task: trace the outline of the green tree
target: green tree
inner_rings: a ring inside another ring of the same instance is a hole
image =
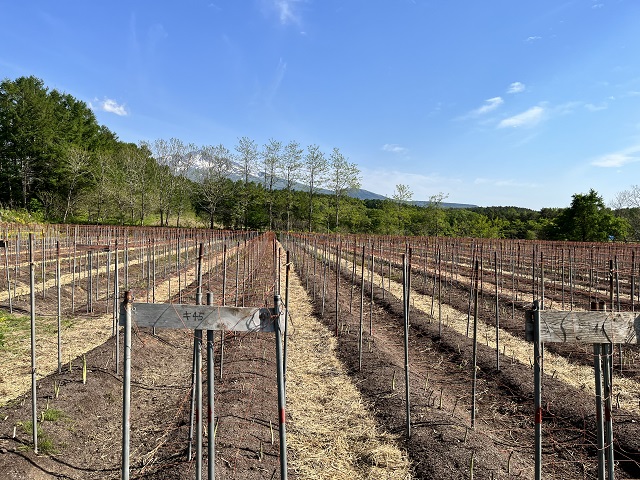
[[[562,212],[554,221],[555,230],[552,234],[556,239],[578,241],[607,241],[612,237],[616,239],[625,239],[630,226],[626,220],[615,217],[609,209],[605,207],[602,197],[592,188],[587,194],[573,194],[571,206]]]

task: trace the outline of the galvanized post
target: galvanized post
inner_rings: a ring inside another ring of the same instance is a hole
[[[116,374],[120,374],[119,359],[120,354],[119,341],[119,335],[118,312],[119,288],[119,266],[118,243],[116,239],[115,245],[114,288],[114,303],[113,307],[114,311],[114,325],[115,347],[116,367]]]
[[[612,376],[612,366],[613,344],[602,344],[603,373],[604,387],[604,415],[605,437],[605,450],[607,461],[607,480],[614,480],[614,458],[613,435],[612,404]]]
[[[605,458],[604,435],[604,422],[603,415],[602,392],[602,376],[601,353],[601,344],[593,344],[594,358],[596,405],[597,439],[598,471],[598,480],[605,480]]]
[[[125,317],[124,340],[124,361],[123,384],[123,410],[122,425],[123,429],[122,438],[122,480],[129,480],[129,462],[130,440],[130,396],[131,374],[131,352],[132,348],[131,341],[132,305],[133,298],[131,292],[126,291],[124,301]]]
[[[285,314],[284,337],[283,367],[283,371],[285,376],[285,383],[286,381],[287,359],[287,349],[288,327],[289,288],[290,272],[290,253],[288,249],[286,252],[285,286]]]
[[[278,396],[279,428],[280,452],[280,462],[281,480],[287,480],[287,454],[286,431],[286,402],[284,380],[282,349],[282,343],[279,318],[280,314],[280,295],[274,295],[274,313],[276,344],[276,357]]]
[[[535,451],[534,455],[535,463],[535,480],[541,480],[542,476],[542,416],[541,383],[540,346],[540,325],[539,304],[538,300],[534,300],[533,305],[534,333],[534,396],[535,440],[534,438]]]
[[[472,369],[472,397],[471,420],[471,428],[475,428],[476,404],[476,395],[477,373],[477,334],[478,312],[478,289],[479,267],[479,263],[476,259],[474,270],[475,279],[474,298],[474,310],[473,333]]]
[[[215,477],[215,437],[214,402],[214,330],[207,330],[207,391],[208,413],[208,479],[213,480]],[[213,305],[213,292],[207,292],[207,305]]]
[[[409,339],[408,333],[409,331],[409,288],[407,258],[405,254],[402,255],[403,275],[402,281],[403,285],[403,295],[404,329],[404,343],[405,375],[405,393],[406,415],[406,434],[407,438],[411,438],[410,405],[409,365],[408,345]]]
[[[8,298],[9,305],[9,309],[10,313],[13,313],[13,307],[11,291],[10,278],[9,266],[8,251],[8,233],[7,238],[4,242],[4,250],[5,264],[6,278]]]
[[[222,299],[222,305],[225,306],[226,304],[226,295],[227,273],[227,246],[225,243],[223,246],[223,263],[222,267],[223,271]],[[225,339],[225,330],[222,328],[220,338],[220,353],[219,376],[220,381],[223,376],[224,351]]]
[[[362,367],[363,339],[363,320],[364,298],[364,274],[365,252],[365,247],[363,244],[362,248],[361,265],[361,286],[360,310],[359,333],[358,343],[359,353],[359,371]]]
[[[500,356],[499,333],[499,327],[500,323],[499,316],[499,307],[498,284],[498,278],[497,255],[497,251],[494,251],[494,263],[495,285],[495,310],[496,308],[495,317],[496,353],[496,370],[499,371],[500,369]]]
[[[195,393],[196,397],[196,408],[195,412],[196,420],[196,480],[202,480],[202,461],[203,439],[202,404],[203,406],[202,377],[202,330],[195,330],[196,361],[195,365],[196,375]]]
[[[62,362],[61,339],[61,296],[60,263],[60,246],[58,241],[56,244],[56,280],[57,302],[57,324],[58,360],[58,373],[60,374],[62,370]]]
[[[30,282],[30,315],[31,347],[31,366],[32,388],[32,419],[33,437],[34,451],[37,455],[38,451],[37,420],[37,396],[36,373],[36,341],[35,318],[35,265],[33,259],[33,234],[29,232],[29,260]]]

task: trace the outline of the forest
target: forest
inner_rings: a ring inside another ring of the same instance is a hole
[[[229,147],[212,141],[210,145],[196,145],[174,138],[132,143],[120,141],[116,133],[99,124],[90,106],[68,94],[47,87],[43,80],[30,76],[0,82],[0,180],[4,187],[0,193],[0,204],[5,218],[24,218],[28,221],[70,223],[175,226],[195,226],[238,229],[497,238],[597,241],[632,241],[640,239],[640,189],[636,187],[620,192],[610,209],[595,190],[574,195],[570,206],[563,208],[544,208],[538,211],[512,206],[477,207],[468,209],[443,207],[444,193],[434,193],[425,207],[412,204],[412,194],[406,185],[397,185],[393,198],[381,200],[363,200],[351,197],[348,193],[360,187],[360,171],[337,147],[326,153],[317,145],[302,146],[295,140],[285,142],[270,138],[263,146],[248,137],[238,138],[236,145]]]

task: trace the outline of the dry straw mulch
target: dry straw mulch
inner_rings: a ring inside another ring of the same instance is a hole
[[[311,303],[297,277],[293,273],[290,278],[289,297],[290,322],[288,342],[287,391],[288,411],[290,418],[288,425],[288,441],[291,454],[290,467],[300,478],[345,480],[364,479],[410,479],[409,462],[406,453],[397,447],[395,438],[379,429],[356,387],[352,382],[336,355],[336,340],[323,325],[313,317]]]

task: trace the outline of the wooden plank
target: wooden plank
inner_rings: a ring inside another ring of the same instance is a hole
[[[259,331],[266,332],[275,332],[275,323],[270,309],[254,307],[239,307],[175,304],[150,304],[133,302],[132,307],[132,320],[135,325],[148,327],[210,330],[221,330],[245,332]],[[124,325],[126,314],[123,304],[121,304],[120,315],[120,325]],[[284,321],[284,313],[281,313],[280,322]]]
[[[640,314],[632,312],[618,312],[586,311],[582,312],[539,310],[540,320],[540,341],[546,343],[583,343],[587,344],[602,343],[615,343],[636,344],[640,343]],[[525,314],[525,339],[533,342],[534,322],[534,312],[528,309]]]

